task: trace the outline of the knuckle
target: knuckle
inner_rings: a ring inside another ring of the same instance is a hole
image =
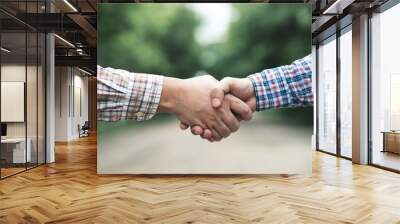
[[[232,77],[225,77],[220,81],[223,81],[228,82],[232,80]]]
[[[251,115],[251,112],[250,108],[246,105],[243,109],[243,113],[247,115]]]

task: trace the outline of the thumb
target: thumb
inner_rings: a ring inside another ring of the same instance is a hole
[[[218,87],[215,87],[211,92],[211,102],[213,107],[215,108],[219,108],[222,104],[224,97],[226,93],[229,93],[230,89],[230,84],[231,78],[228,77],[223,79],[219,82]]]

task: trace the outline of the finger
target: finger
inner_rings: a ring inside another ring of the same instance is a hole
[[[214,142],[214,139],[212,138],[205,138],[201,137],[204,139],[210,142]]]
[[[201,138],[206,140],[210,142],[213,142],[214,141],[212,137],[210,138],[205,138],[204,135],[205,134],[201,135]]]
[[[212,135],[215,141],[220,141],[222,139],[222,135],[219,134],[215,129],[216,128],[213,128],[209,130],[212,132]]]
[[[205,139],[209,141],[209,142],[213,142],[214,141],[213,139],[211,130],[207,129],[206,128],[201,136],[202,139]]]
[[[202,135],[203,133],[203,128],[197,125],[195,125],[191,127],[191,131],[193,135]]]
[[[190,126],[185,123],[181,122],[180,125],[181,130],[185,130]]]
[[[225,124],[222,119],[217,121],[218,122],[216,126],[214,126],[214,128],[218,133],[221,137],[222,137],[225,138],[229,136],[231,132],[230,130]],[[223,138],[219,139],[221,140]]]
[[[222,104],[225,94],[229,92],[230,86],[231,78],[228,77],[223,79],[219,82],[218,87],[214,88],[211,92],[211,102],[213,107],[215,108],[219,108]]]
[[[240,118],[247,121],[252,119],[252,111],[250,107],[244,102],[238,98],[232,95],[227,95],[228,99],[230,103],[230,108],[232,112]]]
[[[230,132],[234,132],[238,130],[240,126],[240,122],[239,121],[234,115],[231,111],[227,111],[229,112],[223,112],[223,116],[222,117],[223,121],[225,124],[230,130]]]
[[[206,138],[212,138],[213,137],[212,133],[210,129],[205,129],[203,133],[203,136]]]

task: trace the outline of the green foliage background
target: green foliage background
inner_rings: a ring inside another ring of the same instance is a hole
[[[201,24],[201,19],[190,9],[183,4],[161,4],[157,3],[135,4],[127,4],[98,4],[98,64],[104,67],[110,66],[136,72],[159,74],[181,78],[188,78],[201,71],[209,73],[218,79],[228,76],[239,77],[244,77],[264,69],[291,63],[292,61],[311,53],[311,10],[308,4],[279,4],[247,3],[233,4],[236,18],[230,25],[223,42],[202,45],[195,40],[195,31]],[[312,125],[312,108],[297,108],[295,109],[284,109],[264,112],[266,120],[285,123]]]

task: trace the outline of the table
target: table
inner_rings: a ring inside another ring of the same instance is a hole
[[[7,138],[5,139],[1,139],[1,147],[2,152],[1,153],[2,159],[6,159],[6,163],[22,163],[31,162],[31,145],[32,143],[30,138],[24,139],[26,138]],[[28,143],[25,152],[25,146],[26,142]]]
[[[383,148],[382,152],[390,152],[398,154],[400,154],[400,131],[384,131],[380,133],[383,133]]]

